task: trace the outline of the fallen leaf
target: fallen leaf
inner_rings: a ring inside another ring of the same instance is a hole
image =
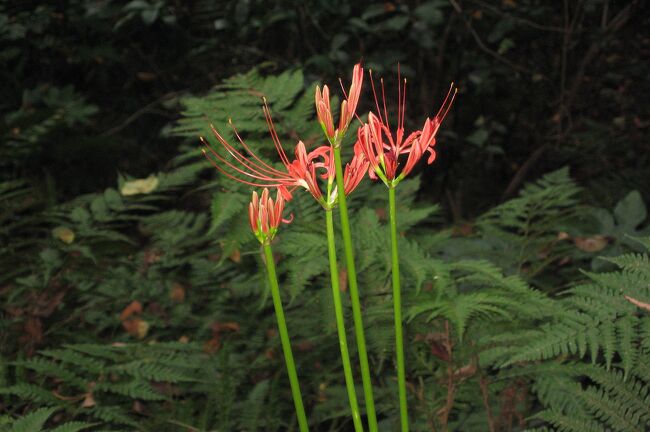
[[[454,371],[454,378],[458,379],[462,379],[467,378],[475,374],[477,369],[477,367],[475,363],[471,363],[458,369]]]
[[[149,268],[152,265],[158,262],[164,256],[164,252],[158,249],[146,249],[143,255],[143,261],[140,270],[141,273],[145,273]]]
[[[95,386],[95,382],[89,382],[87,388],[88,390],[84,397],[84,399],[81,405],[82,408],[90,408],[95,406],[96,404],[93,394],[93,390]]]
[[[212,338],[204,344],[204,351],[205,351],[211,354],[216,352],[221,346],[221,333],[225,331],[230,331],[235,332],[239,331],[240,327],[238,323],[234,322],[226,322],[222,323],[218,322],[211,325],[212,334]]]
[[[150,176],[144,179],[138,179],[125,182],[120,189],[120,193],[124,196],[130,196],[140,194],[147,194],[151,192],[156,189],[159,183],[158,178],[151,174]]]
[[[229,257],[233,262],[237,263],[237,264],[241,262],[241,252],[238,250],[240,249],[235,249]]]
[[[229,331],[238,332],[240,329],[240,325],[236,322],[218,322],[213,324],[212,324],[211,328],[213,333],[220,333],[224,331]]]
[[[36,317],[29,317],[25,322],[23,326],[23,333],[19,339],[21,344],[26,350],[28,356],[31,356],[34,352],[35,346],[41,342],[43,338],[42,323],[40,319]]]
[[[59,240],[66,244],[70,244],[74,242],[75,237],[75,233],[69,228],[60,226],[52,229],[52,235]]]
[[[568,239],[570,239],[570,235],[568,233],[564,232],[559,232],[557,235],[557,240],[560,241]]]
[[[123,321],[127,320],[130,317],[134,314],[138,314],[142,313],[143,307],[142,309],[142,305],[139,301],[135,300],[134,300],[121,312],[120,316],[120,320]]]
[[[90,408],[95,406],[96,404],[92,393],[87,393],[85,396],[83,401],[81,405],[82,408]]]
[[[314,344],[312,342],[308,341],[303,341],[296,344],[295,345],[296,351],[304,352],[306,351],[310,351],[314,348]]]
[[[122,324],[129,335],[136,337],[139,339],[144,339],[148,333],[150,326],[148,322],[142,319],[138,318],[133,318],[125,321]]]
[[[185,288],[181,284],[177,282],[173,282],[170,291],[169,296],[171,300],[178,303],[182,303],[185,299]]]
[[[136,75],[138,79],[145,82],[149,82],[154,80],[157,78],[156,74],[150,72],[146,72],[142,71],[143,72],[137,72]]]
[[[603,249],[607,246],[608,242],[607,237],[600,235],[596,235],[592,237],[574,237],[574,243],[577,248],[583,251],[591,253],[597,252]]]

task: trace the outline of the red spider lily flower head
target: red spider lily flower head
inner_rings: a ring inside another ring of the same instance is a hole
[[[371,73],[370,76],[377,114],[371,112],[368,116],[368,123],[358,128],[357,142],[369,162],[369,176],[373,179],[380,178],[387,186],[392,187],[408,175],[427,150],[430,154],[427,161],[429,165],[435,160],[436,154],[433,148],[436,143],[436,135],[441,124],[454,101],[457,90],[452,83],[448,93],[438,112],[432,119],[427,118],[422,129],[413,132],[405,137],[404,127],[406,90],[406,78],[402,83],[398,82],[398,117],[395,132],[391,131],[389,124],[386,106],[383,79],[381,81],[381,87],[383,106],[383,118]],[[408,155],[406,163],[398,174],[398,169],[400,165],[399,159],[401,155]],[[398,79],[399,81],[399,65],[398,67]]]
[[[271,137],[281,161],[284,166],[284,170],[275,168],[255,154],[240,136],[230,121],[230,124],[242,149],[237,148],[231,144],[211,125],[212,132],[230,157],[223,156],[209,145],[206,139],[200,138],[205,147],[202,151],[205,156],[217,170],[232,179],[245,184],[257,187],[272,187],[277,188],[287,202],[292,199],[292,191],[298,187],[304,187],[318,200],[322,199],[320,192],[313,187],[315,183],[315,174],[312,161],[320,155],[313,152],[307,155],[304,144],[300,141],[297,145],[295,150],[296,160],[290,161],[283,148],[271,117],[269,108],[264,98],[263,110]]]
[[[344,191],[347,196],[357,187],[365,175],[369,168],[369,161],[365,156],[361,147],[359,144],[355,144],[354,149],[354,155],[351,161],[344,167]]]
[[[341,141],[347,130],[351,121],[355,114],[359,99],[363,80],[363,69],[360,64],[355,64],[353,71],[353,76],[351,85],[347,95],[341,81],[341,85],[345,98],[341,104],[339,123],[338,128],[335,129],[330,103],[330,93],[327,85],[324,85],[322,92],[319,86],[316,87],[315,96],[315,104],[318,118],[324,132],[331,144],[336,146],[340,145]]]
[[[303,187],[308,190],[319,203],[324,204],[324,200],[323,195],[318,184],[318,178],[316,170],[323,168],[329,172],[329,168],[327,146],[322,146],[317,148],[311,152],[307,153],[306,148],[303,142],[299,141],[295,150],[295,155],[296,159],[288,167],[290,175],[298,180],[298,185]],[[328,178],[327,174],[324,178]]]
[[[282,215],[284,208],[285,202],[280,191],[278,189],[275,202],[269,195],[269,191],[266,187],[262,193],[261,198],[258,198],[257,192],[253,191],[251,201],[249,205],[249,221],[251,229],[261,244],[268,244],[273,239],[278,229],[281,222],[286,223],[290,223],[292,219],[283,219]]]
[[[345,165],[343,170],[344,184],[344,192],[347,197],[359,185],[369,168],[369,163],[362,150],[359,144],[355,144],[354,149],[354,155],[351,161]],[[330,208],[337,204],[338,196],[337,186],[331,187],[335,179],[335,171],[333,150],[333,146],[324,146],[328,152],[328,156],[324,159],[328,165],[326,174],[329,186],[327,191],[331,191],[327,198],[327,203]]]

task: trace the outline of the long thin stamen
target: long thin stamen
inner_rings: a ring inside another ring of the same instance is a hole
[[[439,109],[439,110],[435,117],[440,118],[440,114],[445,107],[446,109],[444,115],[442,115],[442,118],[444,118],[449,110],[457,93],[457,89],[458,88],[454,89],[454,83],[452,82],[449,90]],[[453,90],[453,95],[451,100],[450,100],[448,106],[447,104],[449,97],[452,93]]]
[[[232,122],[230,122],[231,127],[235,135],[242,146],[247,152],[252,157],[256,160],[265,168],[271,173],[278,175],[284,175],[285,173],[275,168],[268,164],[257,156],[244,141],[239,134],[236,128]]]
[[[347,100],[348,98],[347,94],[343,85],[342,79],[339,76],[339,82],[345,99]]]
[[[458,89],[455,89],[451,99],[447,106],[442,118],[446,117],[448,112],[450,109],[457,94]]]
[[[396,133],[396,143],[395,154],[398,155],[401,151],[401,149],[407,145],[403,142],[404,128],[405,111],[406,93],[406,77],[404,80],[404,86],[401,93],[401,99],[398,100],[398,125]],[[398,81],[398,87],[402,86]]]
[[[398,76],[398,117],[397,126],[398,130],[400,128],[402,124],[401,119],[401,114],[402,110],[401,108],[402,104],[401,89],[401,77],[400,66],[399,62],[397,66]]]
[[[389,126],[389,122],[388,118],[386,105],[385,90],[384,85],[383,78],[380,79],[381,86],[383,103],[384,111],[385,122],[387,127]]]
[[[381,111],[379,106],[377,94],[375,89],[374,82],[372,75],[372,71],[370,68],[369,72],[372,90],[375,102],[376,108],[378,114],[381,115]]]
[[[403,130],[404,126],[405,116],[406,94],[406,87],[407,81],[405,77],[404,79],[404,84],[402,96],[401,107],[402,112],[401,113],[401,127]]]
[[[286,176],[282,178],[276,177],[271,177],[257,171],[245,165],[252,172],[247,172],[240,168],[236,166],[220,155],[211,147],[207,143],[202,137],[201,140],[213,156],[218,160],[226,165],[230,168],[243,175],[253,178],[266,181],[276,181],[276,185],[280,183],[293,180],[290,176]]]
[[[237,137],[244,147],[256,160],[260,161],[264,165],[260,166],[252,162],[252,161],[236,149],[221,136],[215,128],[211,124],[211,129],[222,145],[235,160],[245,167],[259,175],[263,176],[272,177],[284,176],[286,174],[271,167],[269,167],[255,155],[250,150],[239,136],[235,130]],[[209,147],[211,152],[215,151],[203,141]],[[266,165],[269,168],[265,168]]]
[[[289,160],[282,146],[278,136],[268,108],[266,105],[263,109],[268,128],[275,146],[276,150],[278,153],[283,164],[286,166],[290,164]]]
[[[290,164],[289,160],[286,155],[278,137],[267,103],[265,98],[263,98],[264,105],[263,110],[267,124],[273,140],[274,144],[283,163],[287,166]]]
[[[270,183],[266,184],[260,183],[256,183],[245,180],[235,176],[226,171],[210,158],[207,153],[203,148],[202,150],[203,154],[213,167],[217,169],[220,172],[225,175],[229,178],[234,180],[251,186],[262,187],[277,187],[279,183]]]

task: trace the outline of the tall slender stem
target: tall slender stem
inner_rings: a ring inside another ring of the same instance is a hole
[[[300,431],[305,432],[309,431],[307,420],[304,408],[299,384],[294,360],[292,352],[285,318],[282,305],[276,273],[274,260],[270,244],[264,244],[264,249],[268,280],[271,288],[271,292],[279,331],[293,398]]]
[[[406,389],[405,368],[402,325],[401,302],[401,295],[399,265],[398,244],[396,213],[396,209],[395,190],[394,186],[389,186],[389,202],[390,226],[392,253],[392,272],[394,316],[397,364],[401,430],[403,432],[408,432],[409,428],[408,423],[407,398]]]
[[[340,147],[335,147],[334,150],[337,188],[340,217],[344,246],[352,306],[355,333],[359,355],[359,359],[362,377],[363,388],[369,427],[370,432],[377,432],[378,430],[369,365],[364,332],[358,288],[353,248],[344,185],[344,178],[341,159],[341,152]]]
[[[354,426],[356,432],[363,432],[363,426],[361,420],[357,399],[347,343],[347,339],[340,291],[334,232],[333,216],[330,208],[326,213],[328,248],[332,290],[335,312],[337,329],[346,385]]]

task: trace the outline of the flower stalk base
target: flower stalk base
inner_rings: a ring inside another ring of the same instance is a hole
[[[359,359],[362,377],[363,388],[369,427],[370,432],[377,432],[378,428],[368,359],[357,280],[356,270],[354,256],[345,192],[344,191],[344,178],[341,157],[341,151],[340,147],[335,147],[334,151],[337,187],[339,192],[338,201],[340,213],[340,218],[346,261],[347,273],[349,284],[352,307],[356,341],[359,354]]]
[[[332,209],[325,210],[326,216],[328,249],[332,292],[336,319],[336,323],[343,366],[346,385],[354,426],[356,432],[363,432],[363,428],[357,400],[349,353],[342,305],[337,262]]]
[[[396,218],[396,208],[395,187],[389,187],[389,199],[390,229],[392,260],[392,275],[395,331],[396,351],[398,380],[401,432],[408,432],[409,428],[408,423],[407,396],[406,391],[404,349],[403,342],[400,279],[398,245],[397,223]]]
[[[308,432],[309,430],[303,403],[296,369],[291,347],[285,318],[282,305],[276,273],[275,264],[270,244],[266,243],[263,246],[269,284],[271,288],[271,292],[283,351],[288,374],[300,432]]]

